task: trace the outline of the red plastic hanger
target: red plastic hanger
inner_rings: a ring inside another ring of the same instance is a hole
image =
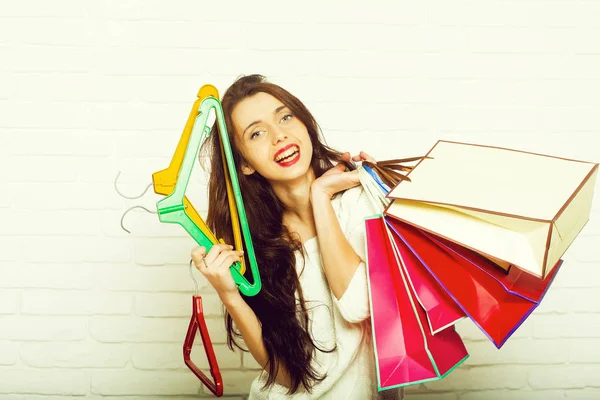
[[[196,293],[192,298],[192,314],[185,340],[183,346],[183,353],[185,364],[202,382],[215,396],[220,397],[223,395],[223,381],[207,327],[205,321],[202,304],[202,300],[201,296],[197,294],[197,283],[192,274],[192,261],[190,261],[190,274],[196,285]],[[195,337],[197,332],[200,334],[210,369],[212,380],[197,367],[190,357]]]

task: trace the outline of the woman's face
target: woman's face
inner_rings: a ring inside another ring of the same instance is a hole
[[[305,175],[310,167],[313,148],[306,126],[292,113],[290,109],[270,94],[260,92],[243,100],[232,110],[232,121],[234,126],[236,143],[245,160],[241,170],[246,176],[256,172],[269,181],[289,181]]]

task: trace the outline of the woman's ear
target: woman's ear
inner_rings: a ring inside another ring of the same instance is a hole
[[[252,175],[255,171],[255,169],[254,169],[247,164],[245,162],[242,166],[242,173],[245,175]]]

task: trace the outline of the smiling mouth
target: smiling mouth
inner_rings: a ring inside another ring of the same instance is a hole
[[[285,163],[290,161],[294,159],[299,153],[299,148],[295,146],[285,152],[281,155],[277,157],[275,161],[278,163]]]

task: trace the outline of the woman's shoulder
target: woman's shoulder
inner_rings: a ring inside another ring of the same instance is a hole
[[[348,189],[340,193],[340,194],[337,198],[344,201],[346,203],[353,200],[354,199],[358,199],[364,192],[362,185],[361,186],[360,184],[356,186]]]

